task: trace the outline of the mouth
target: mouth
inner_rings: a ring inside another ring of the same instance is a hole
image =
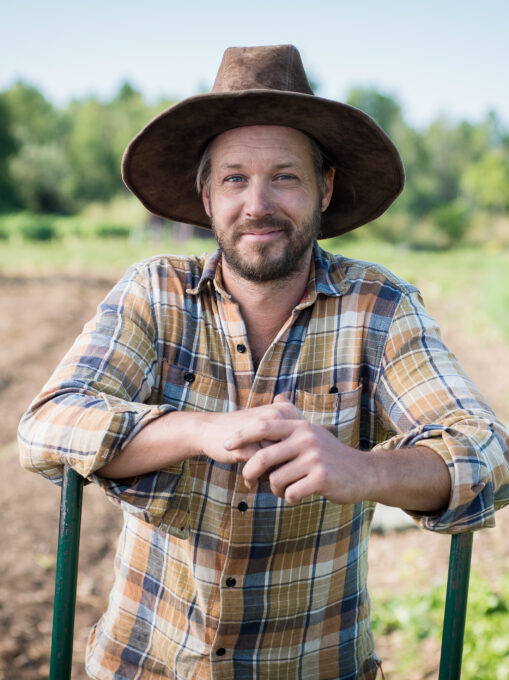
[[[279,228],[269,228],[271,229],[257,230],[248,230],[244,231],[240,234],[240,238],[243,239],[254,242],[269,242],[277,238],[282,234],[286,232],[286,230]]]
[[[290,225],[284,220],[269,219],[249,222],[239,225],[238,239],[248,243],[263,244],[278,240],[281,236],[287,234],[290,230]]]

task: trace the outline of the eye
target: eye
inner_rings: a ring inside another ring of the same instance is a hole
[[[288,173],[280,173],[282,174],[278,174],[275,178],[275,180],[284,181],[293,181],[297,179],[296,176]]]
[[[239,183],[243,181],[245,179],[240,175],[232,175],[225,177],[224,181],[230,183]]]

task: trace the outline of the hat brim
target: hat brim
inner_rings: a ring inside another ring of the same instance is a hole
[[[123,181],[148,210],[170,220],[210,228],[210,222],[195,187],[196,172],[205,145],[212,138],[229,129],[254,125],[279,125],[295,128],[313,136],[326,150],[336,165],[335,185],[331,203],[322,216],[321,239],[344,233],[371,221],[383,213],[401,192],[404,184],[404,169],[397,149],[380,127],[362,111],[348,105],[311,95],[275,90],[245,90],[234,92],[198,95],[187,99],[171,107],[152,120],[128,145],[122,161]]]

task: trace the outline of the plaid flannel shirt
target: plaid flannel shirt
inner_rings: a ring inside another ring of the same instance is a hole
[[[375,678],[378,664],[369,621],[369,600],[366,587],[368,539],[374,504],[337,505],[314,495],[291,507],[273,495],[263,480],[255,490],[247,490],[237,468],[201,457],[130,480],[106,480],[95,474],[148,422],[176,409],[221,412],[270,404],[277,393],[285,393],[311,422],[329,427],[346,445],[368,450],[425,444],[443,457],[451,474],[452,490],[448,507],[438,514],[415,516],[422,525],[434,531],[460,532],[494,525],[493,510],[509,501],[508,435],[443,343],[437,326],[425,310],[417,290],[381,267],[328,254],[316,246],[307,290],[254,372],[246,332],[238,306],[222,287],[219,253],[207,259],[158,256],[133,267],[106,298],[22,420],[19,435],[23,465],[59,483],[64,463],[103,486],[109,496],[123,506],[125,520],[115,562],[116,577],[108,609],[90,635],[86,669],[92,678],[206,680],[263,678],[297,680]]]

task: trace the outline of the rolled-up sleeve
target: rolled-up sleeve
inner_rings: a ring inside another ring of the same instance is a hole
[[[21,420],[18,431],[21,464],[27,469],[42,474],[55,483],[61,484],[63,467],[70,466],[86,479],[100,484],[111,498],[141,518],[158,526],[180,525],[178,531],[182,531],[186,513],[181,506],[188,481],[185,463],[129,480],[108,480],[97,474],[101,467],[114,458],[141,429],[155,419],[175,409],[167,404],[157,405],[158,383],[157,330],[147,276],[143,268],[132,267],[99,306],[96,316],[86,326]]]
[[[471,380],[465,373],[452,353],[445,347],[437,324],[427,313],[418,292],[414,291],[403,296],[394,317],[386,344],[377,387],[376,402],[382,430],[394,434],[374,448],[393,449],[420,445],[433,449],[446,462],[451,478],[451,492],[448,507],[436,514],[410,513],[425,528],[440,532],[456,533],[494,526],[494,511],[509,503],[509,432],[497,419]]]

